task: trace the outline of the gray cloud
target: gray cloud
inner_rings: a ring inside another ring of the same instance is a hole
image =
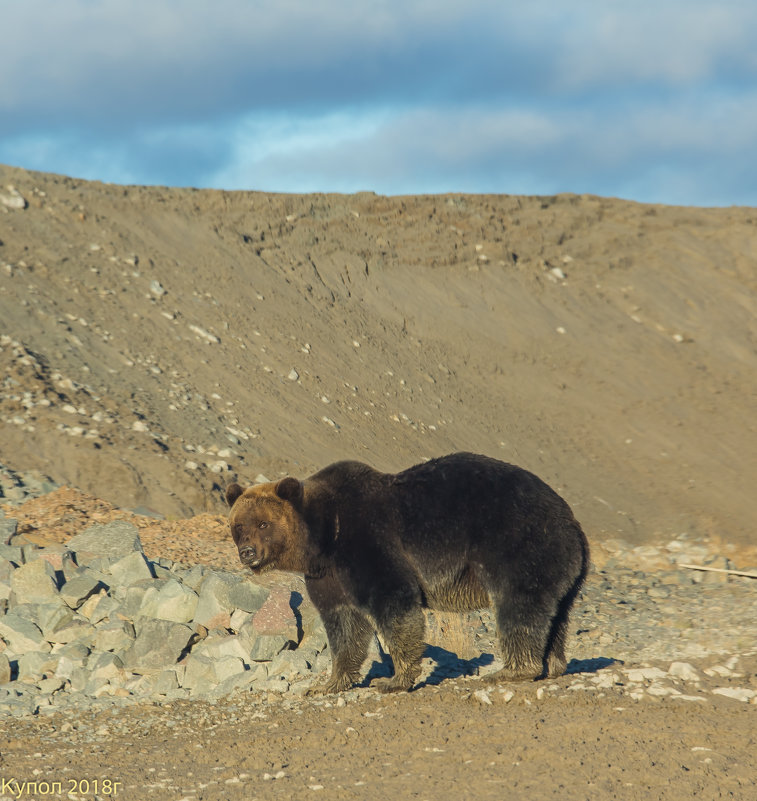
[[[316,4],[295,0],[133,0],[128,4],[113,0],[24,0],[3,8],[4,49],[0,83],[0,161],[120,182],[239,186],[288,190],[373,188],[387,192],[454,190],[550,192],[561,190],[588,191],[669,200],[691,195],[691,202],[757,202],[757,183],[744,163],[755,135],[753,86],[757,85],[757,4],[700,0],[623,4],[578,0],[568,5],[555,0],[529,2],[394,0],[361,4],[329,0]]]

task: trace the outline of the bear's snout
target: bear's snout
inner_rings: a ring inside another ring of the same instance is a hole
[[[250,545],[239,548],[239,556],[240,560],[243,564],[253,566],[259,561],[256,550],[253,546],[248,546]]]

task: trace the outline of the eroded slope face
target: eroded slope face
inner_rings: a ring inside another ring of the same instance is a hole
[[[337,458],[358,458],[390,473],[432,456],[466,448],[517,463],[544,477],[569,500],[590,537],[617,536],[636,542],[688,533],[739,542],[750,537],[755,509],[749,478],[757,472],[754,399],[757,395],[757,282],[752,271],[757,245],[752,210],[669,209],[588,197],[522,198],[504,196],[384,198],[370,194],[294,196],[109,186],[0,168],[0,184],[15,184],[29,205],[0,215],[0,327],[3,375],[0,403],[4,462],[47,473],[125,506],[148,506],[170,515],[223,507],[222,487],[237,476],[246,484],[258,475],[307,474]]]

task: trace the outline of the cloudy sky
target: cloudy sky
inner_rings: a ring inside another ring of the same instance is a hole
[[[459,191],[528,194],[575,192],[677,204],[757,206],[757,6],[756,0],[517,0],[175,0],[0,0],[0,163],[112,182],[301,192],[373,190],[385,194]]]

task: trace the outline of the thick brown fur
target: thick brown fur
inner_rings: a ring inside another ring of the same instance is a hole
[[[436,459],[396,474],[383,474],[360,462],[338,462],[301,481],[291,478],[245,489],[234,483],[227,488],[231,532],[242,562],[258,573],[272,568],[303,573],[309,595],[323,619],[332,653],[332,676],[322,690],[336,693],[357,683],[373,630],[379,630],[394,661],[395,676],[377,681],[382,692],[411,689],[419,674],[424,647],[424,608],[458,611],[494,606],[504,667],[490,679],[517,680],[561,675],[566,668],[565,643],[569,611],[589,568],[589,547],[582,530],[565,501],[536,476],[516,466],[474,454],[460,453]]]

